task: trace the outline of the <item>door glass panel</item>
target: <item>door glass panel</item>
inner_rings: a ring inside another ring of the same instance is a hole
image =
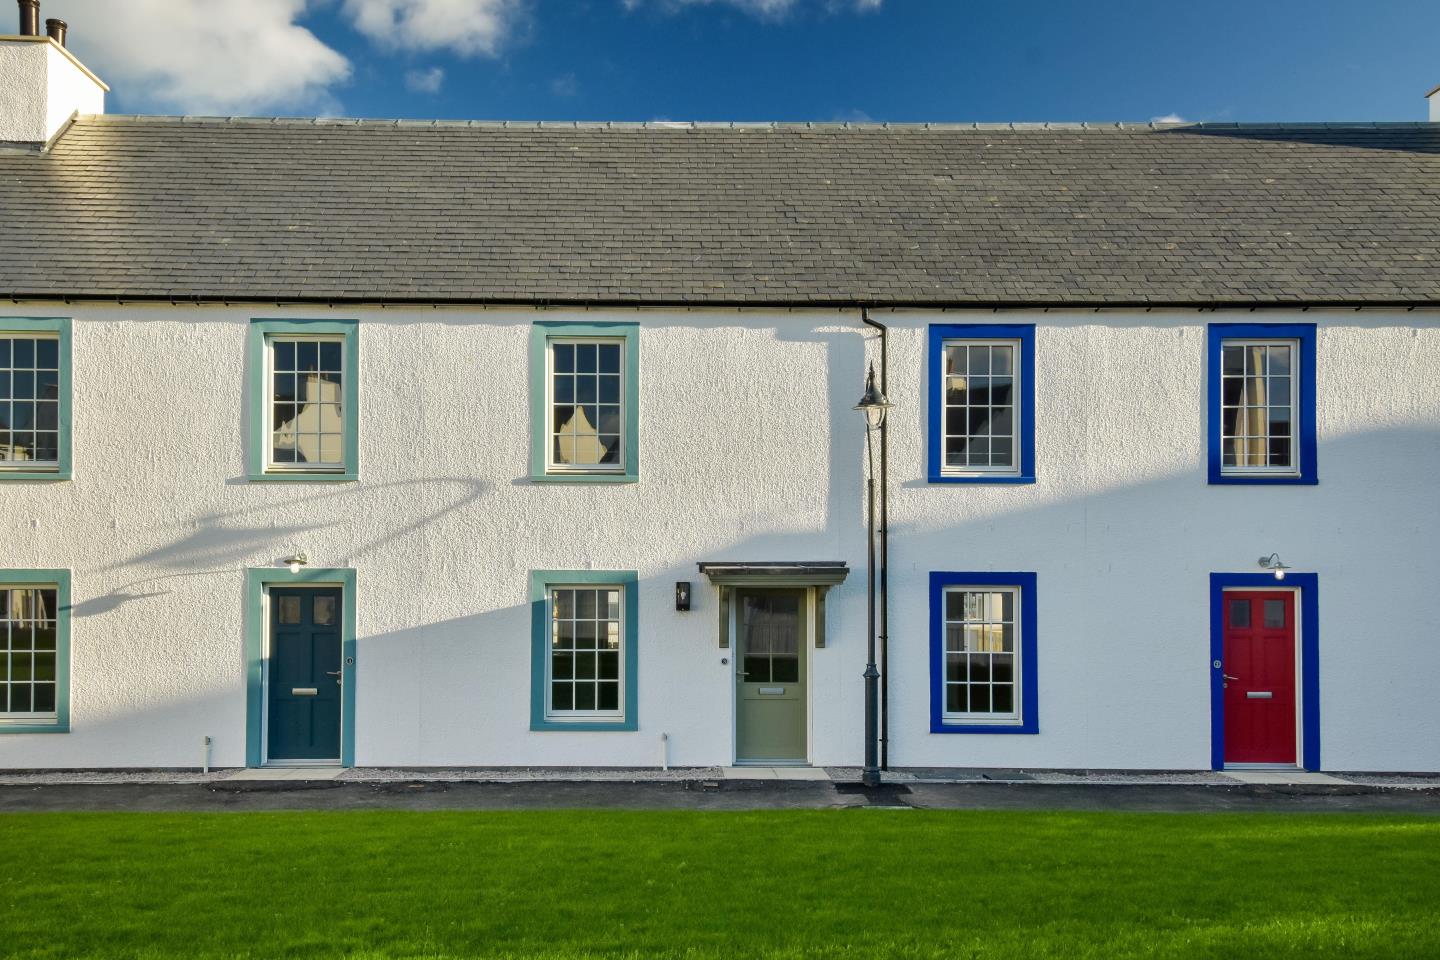
[[[335,624],[336,598],[332,596],[321,596],[314,597],[313,620],[314,625],[328,626]]]
[[[1231,599],[1230,604],[1230,626],[1237,628],[1248,628],[1251,623],[1251,604],[1249,599]]]
[[[743,681],[749,683],[798,683],[800,679],[801,632],[800,597],[792,593],[754,593],[743,595],[740,613],[740,627],[743,638]]]
[[[1264,601],[1263,622],[1265,628],[1270,629],[1284,628],[1285,624],[1285,601],[1280,599],[1268,599]]]
[[[295,625],[301,623],[301,598],[297,596],[281,596],[279,600],[279,623],[283,625]]]

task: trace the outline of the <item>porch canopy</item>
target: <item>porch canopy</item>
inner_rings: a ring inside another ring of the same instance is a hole
[[[718,644],[722,649],[729,646],[730,605],[734,590],[743,587],[780,587],[813,588],[815,596],[815,647],[825,647],[825,598],[829,587],[842,583],[850,572],[844,561],[780,561],[762,562],[714,561],[697,563],[698,568],[718,590]]]

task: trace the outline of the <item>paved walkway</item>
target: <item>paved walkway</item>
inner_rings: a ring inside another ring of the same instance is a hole
[[[1440,814],[1440,777],[1345,775],[1266,770],[1213,772],[893,771],[879,789],[862,788],[856,768],[710,768],[675,771],[563,771],[349,770],[309,767],[185,774],[137,771],[10,774],[0,777],[0,812],[65,811],[168,811],[646,809],[742,810],[768,809],[969,810],[1061,810],[1146,812],[1281,811]]]

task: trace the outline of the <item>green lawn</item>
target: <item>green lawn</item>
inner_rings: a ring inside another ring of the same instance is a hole
[[[1356,815],[1102,814],[856,810],[740,813],[668,812],[69,814],[0,815],[0,956],[34,958],[219,957],[908,957],[1440,957],[1440,820]]]

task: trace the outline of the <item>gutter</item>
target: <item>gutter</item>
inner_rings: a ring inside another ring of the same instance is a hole
[[[879,515],[880,555],[881,559],[879,585],[880,605],[879,616],[881,706],[879,722],[880,758],[879,768],[882,772],[888,769],[888,588],[888,416],[880,424],[880,466],[879,471],[880,493]],[[880,374],[881,390],[888,398],[888,328],[883,324],[870,318],[868,308],[861,307],[861,323],[880,331],[881,357]]]
[[[851,310],[1033,311],[1066,310],[1238,310],[1385,309],[1440,307],[1440,297],[1425,299],[1381,298],[1365,300],[1304,299],[1240,300],[1010,300],[858,300],[853,298],[800,300],[697,298],[684,299],[604,298],[368,296],[165,294],[84,293],[69,294],[52,291],[0,292],[0,300],[77,303],[81,302],[199,304],[296,304],[372,306],[440,307],[444,306],[562,308],[592,308]]]

